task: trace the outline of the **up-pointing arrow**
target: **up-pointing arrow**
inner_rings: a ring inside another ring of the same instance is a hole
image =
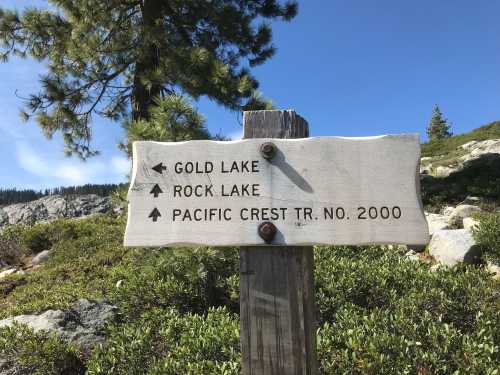
[[[158,173],[162,174],[163,170],[166,170],[167,169],[165,165],[164,167],[162,163],[160,163],[156,165],[151,168]]]
[[[157,221],[158,217],[161,217],[161,215],[158,209],[156,208],[155,207],[151,213],[150,212],[149,218],[152,218],[152,221],[155,222]]]
[[[150,190],[150,194],[154,194],[154,197],[157,198],[159,194],[163,193],[163,192],[159,186],[160,185],[156,184],[155,185],[151,191]]]

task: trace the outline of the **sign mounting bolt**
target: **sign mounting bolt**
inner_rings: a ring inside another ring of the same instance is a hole
[[[260,148],[260,152],[263,158],[264,158],[267,160],[269,160],[273,158],[276,152],[276,147],[274,143],[270,142],[266,142],[262,144]]]
[[[259,225],[258,229],[258,233],[261,238],[267,243],[271,243],[275,236],[277,232],[277,228],[276,227],[273,223],[269,222],[264,222]]]

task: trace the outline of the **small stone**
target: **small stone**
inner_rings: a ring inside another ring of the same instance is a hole
[[[472,205],[465,204],[461,204],[454,209],[449,216],[448,221],[449,225],[454,225],[459,227],[463,227],[463,219],[469,217],[470,217],[474,214],[483,211],[479,207]]]
[[[435,272],[439,270],[439,269],[443,267],[443,265],[439,263],[437,263],[433,265],[429,268],[430,273],[431,272]]]
[[[500,280],[500,266],[497,265],[490,262],[488,262],[486,268],[487,271],[492,274],[493,279],[498,280]]]
[[[426,213],[426,219],[428,223],[429,231],[429,233],[432,237],[433,234],[439,230],[448,229],[449,229],[449,226],[447,218],[445,215],[436,214],[430,213]]]
[[[119,282],[118,280],[115,286],[116,288],[120,288],[122,285],[123,284],[123,280],[119,280]]]
[[[452,206],[447,206],[442,210],[442,214],[445,216],[450,216],[453,211],[456,208]]]
[[[405,257],[407,260],[418,261],[420,258],[417,252],[413,251],[414,250],[409,250],[405,255]]]
[[[463,219],[463,228],[466,229],[473,231],[471,230],[478,228],[479,224],[479,221],[471,217],[467,217]]]
[[[2,279],[17,272],[19,270],[16,268],[12,268],[5,270],[1,272],[0,273],[0,279]]]
[[[459,169],[442,166],[438,166],[435,170],[435,175],[436,177],[440,177],[442,178],[447,177],[452,173],[458,170]]]
[[[32,265],[38,265],[44,262],[50,257],[51,251],[49,250],[44,250],[36,255],[32,260]]]
[[[460,229],[456,230],[441,230],[434,233],[429,245],[429,254],[438,262],[445,265],[452,266],[460,262],[471,263],[477,263],[481,254],[479,247],[476,244],[470,231],[465,229]]]

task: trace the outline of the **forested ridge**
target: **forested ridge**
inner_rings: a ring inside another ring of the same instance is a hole
[[[9,189],[0,188],[0,205],[7,205],[32,201],[46,196],[57,195],[67,196],[78,195],[95,194],[102,197],[108,196],[117,189],[125,186],[125,184],[84,184],[86,185],[76,186],[58,187],[49,189],[39,190],[38,191],[30,189],[19,189],[15,188]]]

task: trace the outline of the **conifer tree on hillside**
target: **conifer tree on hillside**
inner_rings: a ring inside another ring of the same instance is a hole
[[[429,124],[427,128],[427,133],[429,141],[439,140],[441,139],[450,137],[452,134],[450,130],[450,126],[447,121],[443,116],[438,106],[439,105],[434,105],[433,111],[431,119]]]
[[[48,65],[48,71],[41,79],[41,88],[39,92],[29,96],[24,114],[27,119],[33,116],[48,137],[60,131],[65,139],[67,153],[87,158],[95,153],[90,145],[92,116],[98,115],[118,121],[138,121],[151,119],[152,110],[161,98],[170,95],[185,95],[195,99],[205,95],[214,101],[232,110],[256,109],[267,105],[255,95],[258,83],[248,69],[263,63],[273,55],[271,28],[266,21],[276,19],[291,20],[297,13],[296,1],[264,0],[87,0],[48,0],[52,7],[45,9],[30,8],[21,13],[0,8],[0,56],[5,61],[12,55],[31,57]]]

